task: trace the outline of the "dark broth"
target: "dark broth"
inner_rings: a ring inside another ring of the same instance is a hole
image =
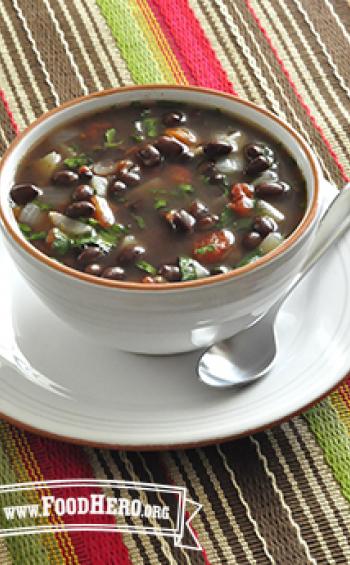
[[[169,102],[154,102],[146,105],[132,104],[126,107],[113,107],[98,114],[90,115],[52,132],[24,159],[17,173],[16,184],[11,191],[15,214],[25,236],[42,252],[75,269],[110,279],[143,282],[171,282],[194,279],[224,272],[254,261],[274,248],[296,228],[304,215],[306,202],[305,181],[296,163],[283,146],[264,131],[218,110]]]

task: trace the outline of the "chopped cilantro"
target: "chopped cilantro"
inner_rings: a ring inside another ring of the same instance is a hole
[[[137,224],[140,229],[144,229],[146,226],[146,224],[144,218],[141,216],[133,214],[134,215],[132,215]]]
[[[135,263],[135,265],[141,270],[142,270],[151,275],[155,275],[157,274],[157,270],[154,266],[147,262],[143,260],[140,260]]]
[[[157,210],[163,208],[165,208],[167,205],[167,200],[163,199],[156,199],[154,204],[154,208]]]
[[[253,251],[245,255],[235,266],[237,268],[242,267],[249,264],[254,262],[260,258],[261,257],[261,253],[257,250],[253,250]]]
[[[146,117],[144,118],[143,119],[143,125],[145,133],[147,137],[156,137],[158,134],[158,118],[150,117]]]
[[[144,139],[144,138],[143,134],[139,133],[136,133],[131,136],[131,138],[137,143],[141,143]]]
[[[232,209],[226,206],[220,215],[219,224],[220,227],[224,227],[231,226],[234,222],[236,218],[235,214]]]
[[[209,244],[195,249],[195,253],[201,255],[203,255],[209,252],[212,252],[216,250],[216,246],[213,244]]]
[[[66,158],[64,161],[65,166],[69,168],[74,170],[79,168],[82,166],[86,165],[90,165],[92,162],[91,158],[84,154],[80,154],[70,157]]]
[[[194,189],[192,185],[190,184],[184,183],[180,183],[182,184],[177,185],[178,190],[184,194],[189,194],[194,192]]]
[[[181,280],[184,281],[195,280],[204,277],[209,276],[209,271],[198,262],[190,257],[179,257],[179,265],[181,273]]]
[[[49,211],[51,210],[51,206],[49,204],[42,202],[38,200],[34,200],[32,203],[40,209],[40,210],[45,211]]]
[[[116,135],[117,133],[115,128],[111,128],[106,130],[105,134],[105,138],[104,147],[107,148],[114,148],[119,146],[122,142],[123,141],[116,141]]]
[[[72,245],[72,243],[71,239],[66,236],[62,231],[57,228],[53,229],[54,238],[55,238],[52,244],[52,247],[58,256],[64,256],[70,249]]]
[[[98,221],[94,218],[89,218],[85,220],[87,224],[93,227],[98,227],[100,225]]]
[[[26,224],[22,223],[19,223],[19,226],[22,232],[22,233],[26,235],[31,233],[32,232],[32,228]]]
[[[35,241],[42,240],[46,239],[47,235],[47,232],[45,231],[42,231],[38,232],[32,233],[28,235],[27,236],[28,241]]]

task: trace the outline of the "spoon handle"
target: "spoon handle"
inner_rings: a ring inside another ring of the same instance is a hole
[[[283,303],[299,283],[313,267],[321,257],[350,227],[350,182],[341,189],[341,190],[328,207],[322,217],[309,251],[308,257],[304,263],[299,274],[295,279],[287,291],[272,307],[270,311],[270,316],[276,316]]]

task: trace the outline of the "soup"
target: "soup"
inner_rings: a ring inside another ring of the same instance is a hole
[[[253,262],[277,247],[291,234],[303,217],[306,204],[305,181],[297,165],[286,149],[266,132],[220,110],[168,102],[155,102],[110,108],[97,114],[87,116],[53,131],[22,161],[10,194],[16,219],[22,232],[29,242],[42,252],[72,268],[104,279],[152,283],[187,281],[228,272]]]

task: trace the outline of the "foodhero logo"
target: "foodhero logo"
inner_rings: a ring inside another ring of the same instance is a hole
[[[186,489],[182,487],[149,483],[99,480],[91,479],[75,479],[63,481],[42,481],[30,483],[19,483],[0,487],[0,507],[6,520],[5,525],[0,531],[0,537],[34,534],[39,533],[75,530],[86,531],[125,532],[152,535],[160,535],[173,538],[175,546],[199,551],[201,547],[191,527],[191,521],[203,506],[188,499]],[[28,497],[28,491],[37,491],[37,504],[26,504]],[[76,517],[68,523],[64,523],[64,516]]]

